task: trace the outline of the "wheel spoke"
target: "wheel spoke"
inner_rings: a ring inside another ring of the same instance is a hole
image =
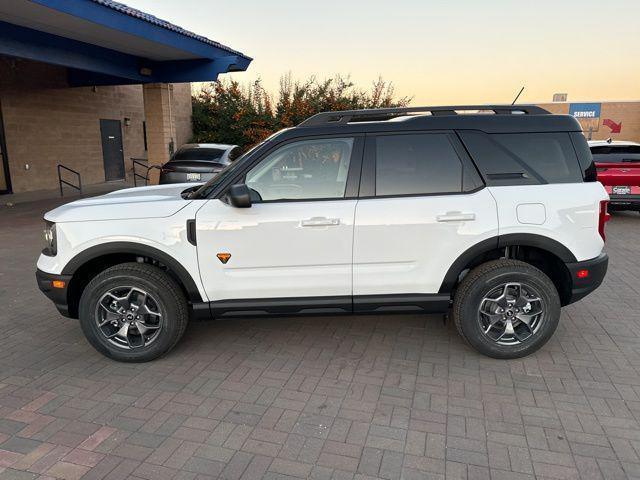
[[[534,317],[538,315],[539,314],[536,314],[520,313],[516,315],[516,318],[522,322],[527,325],[530,325],[531,322]]]
[[[141,321],[136,321],[135,323],[138,330],[143,336],[148,332],[157,330],[161,327],[158,325],[150,325],[145,323]]]
[[[109,324],[119,319],[119,314],[113,311],[104,305],[105,304],[100,303],[100,307],[105,310],[106,314],[102,321],[98,324],[99,327],[103,327],[104,325]]]
[[[161,317],[161,314],[158,312],[153,311],[149,309],[147,305],[143,305],[138,311],[139,314],[150,315]]]
[[[130,296],[133,289],[130,289],[128,293],[126,295],[122,296],[116,296],[112,291],[107,293],[107,295],[117,302],[119,307],[124,309],[128,309],[130,306]]]
[[[127,337],[129,325],[128,323],[123,323],[123,324],[118,330],[111,334],[105,336],[110,339],[117,337],[124,339],[128,338]]]
[[[514,334],[514,330],[512,322],[509,318],[505,322],[504,332],[503,333],[501,337],[504,336],[508,335],[512,335]]]

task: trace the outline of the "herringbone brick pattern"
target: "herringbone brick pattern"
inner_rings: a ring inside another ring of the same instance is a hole
[[[178,347],[166,358],[146,364],[128,365],[109,361],[94,351],[84,339],[76,321],[62,318],[34,284],[34,261],[41,247],[41,213],[52,205],[33,203],[0,210],[0,479],[54,478],[75,479],[275,479],[428,478],[475,479],[580,478],[599,479],[640,478],[640,215],[617,214],[608,226],[610,270],[604,285],[590,297],[563,310],[561,325],[550,343],[533,356],[515,361],[497,361],[475,354],[440,317],[423,315],[260,319],[192,323]]]

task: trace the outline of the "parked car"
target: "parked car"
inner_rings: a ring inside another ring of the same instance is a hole
[[[632,142],[608,140],[604,141],[590,141],[589,145],[597,170],[597,178],[604,186],[610,197],[610,202],[609,206],[611,210],[631,210],[640,211],[640,144]]]
[[[322,113],[272,136],[202,186],[164,185],[117,191],[100,197],[75,201],[45,213],[47,246],[38,260],[37,281],[62,314],[78,319],[89,342],[103,354],[120,361],[148,361],[166,353],[180,340],[190,316],[215,317],[326,314],[432,313],[449,311],[461,336],[480,353],[497,358],[516,358],[532,353],[548,341],[558,325],[561,307],[580,300],[599,286],[607,271],[608,256],[603,252],[608,195],[596,178],[591,154],[578,122],[572,116],[554,115],[536,106],[470,106],[367,110]],[[459,114],[477,108],[493,113]]]
[[[201,143],[203,144],[186,144],[180,147],[172,156],[170,160],[161,167],[159,184],[164,184],[193,182],[205,182],[212,178],[239,156],[240,148],[235,145]]]

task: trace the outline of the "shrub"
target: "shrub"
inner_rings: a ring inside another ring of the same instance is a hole
[[[237,81],[225,80],[205,85],[193,98],[193,141],[200,143],[219,143],[238,144],[245,150],[280,129],[294,126],[310,116],[323,111],[406,106],[411,101],[409,97],[395,98],[393,84],[380,78],[374,82],[370,90],[362,90],[355,87],[348,77],[336,76],[330,79],[319,81],[313,76],[305,81],[294,81],[288,73],[281,78],[276,100],[264,89],[260,79],[243,88]]]

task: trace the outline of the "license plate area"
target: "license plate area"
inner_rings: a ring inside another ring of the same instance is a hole
[[[621,195],[626,195],[631,193],[631,187],[629,186],[614,186],[612,189],[612,194]]]
[[[199,173],[187,173],[187,181],[200,181],[201,179],[201,174]]]

